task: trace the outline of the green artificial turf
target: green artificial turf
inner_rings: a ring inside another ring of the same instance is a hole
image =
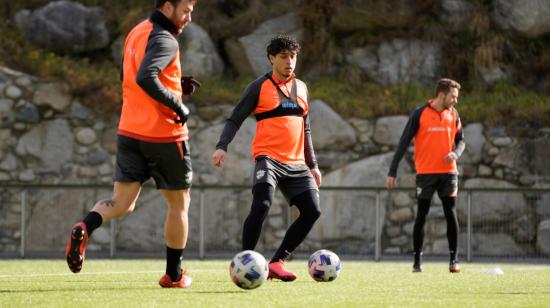
[[[410,262],[342,261],[342,271],[336,281],[325,283],[315,282],[307,275],[307,261],[295,260],[287,263],[288,269],[295,271],[300,278],[294,282],[267,281],[255,290],[242,290],[232,284],[228,272],[229,261],[188,261],[184,263],[193,279],[192,287],[188,289],[161,289],[157,283],[164,270],[164,260],[87,260],[80,275],[70,273],[63,260],[0,260],[0,307],[215,307],[378,307],[382,306],[405,307],[541,307],[550,305],[550,265],[530,264],[462,263],[462,273],[450,275],[446,262],[425,262],[423,273],[412,273]],[[503,269],[504,275],[493,275],[488,271],[495,268]]]

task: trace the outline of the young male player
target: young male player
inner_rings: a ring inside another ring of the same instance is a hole
[[[447,235],[449,244],[450,256],[449,270],[453,273],[461,272],[457,257],[458,227],[455,206],[458,188],[457,178],[458,172],[456,162],[464,150],[465,146],[460,118],[454,106],[458,103],[460,84],[453,80],[444,78],[438,81],[435,92],[436,97],[414,111],[410,116],[402,135],[392,161],[386,181],[386,186],[389,191],[393,188],[399,162],[402,158],[413,138],[414,138],[414,160],[417,174],[416,178],[418,209],[413,231],[413,239],[414,257],[413,272],[422,272],[422,251],[425,220],[429,210],[433,194],[436,190],[442,202],[447,224]]]
[[[66,248],[66,260],[71,271],[77,273],[81,271],[88,239],[94,230],[111,219],[129,214],[133,211],[143,183],[153,177],[168,206],[164,232],[166,247],[166,273],[158,283],[164,288],[185,288],[190,286],[192,280],[181,268],[182,253],[186,245],[188,232],[188,210],[190,199],[189,191],[192,179],[192,169],[189,151],[187,122],[188,110],[182,102],[182,94],[191,95],[197,85],[192,78],[182,77],[178,43],[176,37],[191,20],[191,16],[196,0],[156,0],[156,9],[147,20],[143,21],[132,29],[125,40],[122,79],[123,105],[118,130],[116,167],[112,200],[99,200],[84,219],[73,226]]]
[[[279,187],[291,205],[295,205],[299,210],[300,214],[287,231],[281,244],[270,261],[269,268],[269,278],[285,281],[293,281],[297,278],[295,274],[285,269],[284,262],[305,238],[320,215],[318,188],[321,184],[321,174],[317,166],[311,136],[307,87],[303,82],[295,77],[294,71],[300,46],[294,38],[284,35],[279,35],[271,40],[267,48],[267,56],[272,66],[272,71],[260,77],[247,86],[241,100],[227,121],[211,159],[214,166],[222,166],[229,145],[244,120],[253,112],[257,121],[256,134],[253,141],[252,152],[255,163],[255,170],[253,176],[253,199],[250,212],[244,223],[242,241],[242,250],[253,250],[258,242],[262,226],[273,200],[275,189]]]

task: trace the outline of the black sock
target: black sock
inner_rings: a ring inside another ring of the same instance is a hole
[[[88,236],[90,236],[94,230],[98,228],[102,224],[103,220],[102,216],[98,213],[94,211],[90,211],[87,215],[83,220],[83,222],[86,226],[87,232],[88,232]]]
[[[450,262],[452,262],[456,260],[457,260],[457,255],[456,251],[450,251]]]
[[[181,263],[182,259],[183,249],[174,249],[167,246],[166,249],[166,274],[168,274],[173,282],[178,281],[181,277]]]
[[[423,254],[420,250],[420,252],[415,252],[414,255],[414,263],[417,264],[421,264],[422,262],[422,258]]]

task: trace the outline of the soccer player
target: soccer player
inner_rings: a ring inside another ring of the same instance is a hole
[[[318,188],[321,184],[321,174],[318,168],[313,149],[309,119],[308,91],[305,83],[295,77],[294,71],[300,46],[294,38],[284,35],[279,35],[272,39],[267,47],[267,57],[272,65],[272,71],[260,77],[248,85],[240,101],[227,121],[211,159],[212,164],[219,167],[223,164],[228,146],[244,120],[253,112],[257,121],[256,132],[252,147],[252,152],[255,163],[252,192],[253,198],[250,212],[244,223],[242,241],[242,250],[253,250],[258,242],[262,226],[272,203],[276,187],[279,187],[291,206],[295,205],[301,213],[288,229],[281,244],[270,261],[268,278],[286,281],[293,281],[297,278],[295,274],[285,269],[284,262],[305,238],[320,215]]]
[[[447,232],[450,254],[450,262],[449,269],[451,273],[457,273],[461,271],[457,257],[458,227],[455,206],[458,188],[458,172],[456,162],[464,150],[465,146],[460,118],[454,106],[458,103],[460,84],[453,80],[444,78],[438,81],[435,92],[436,97],[414,111],[409,118],[394,155],[385,184],[389,191],[394,187],[398,165],[414,137],[414,159],[416,171],[416,178],[418,209],[413,231],[413,239],[414,257],[413,272],[422,272],[422,251],[425,220],[429,210],[433,194],[436,190],[442,202],[447,224]]]
[[[73,226],[66,248],[66,260],[71,271],[77,273],[81,271],[88,239],[96,228],[114,218],[124,216],[133,211],[143,183],[153,177],[168,206],[164,232],[166,247],[166,273],[158,283],[164,288],[185,288],[190,286],[192,280],[181,268],[182,253],[186,245],[188,232],[188,210],[190,199],[189,191],[192,180],[192,169],[189,151],[187,121],[189,111],[182,101],[182,94],[191,95],[196,85],[191,77],[182,77],[178,42],[176,38],[190,22],[196,0],[156,0],[156,10],[145,20],[132,29],[125,40],[122,76],[123,105],[117,133],[117,151],[113,194],[112,199],[97,202],[84,219]]]

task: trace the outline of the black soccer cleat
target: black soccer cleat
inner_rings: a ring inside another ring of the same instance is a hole
[[[67,243],[66,250],[65,254],[67,263],[70,270],[74,273],[78,273],[81,271],[83,262],[85,258],[85,252],[88,239],[88,234],[86,226],[83,222],[78,222],[80,223],[75,224],[71,230],[69,238]]]

